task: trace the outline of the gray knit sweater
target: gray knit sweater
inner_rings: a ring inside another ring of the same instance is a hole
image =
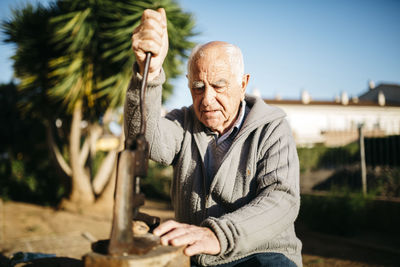
[[[164,117],[160,117],[162,84],[166,80],[163,71],[158,77],[148,83],[146,98],[147,124],[146,137],[150,145],[150,158],[164,164],[173,165],[174,171],[171,195],[177,221],[211,228],[219,239],[222,251],[217,255],[199,255],[194,258],[200,265],[216,265],[230,262],[255,253],[270,252],[282,253],[298,265],[302,266],[301,251],[302,244],[295,234],[294,222],[298,214],[300,204],[299,187],[299,164],[295,144],[283,111],[265,104],[261,99],[247,96],[245,100],[250,111],[240,130],[222,161],[213,179],[210,187],[206,186],[206,174],[204,158],[209,139],[206,134],[204,125],[197,120],[192,107],[185,107],[171,112]],[[140,116],[138,92],[140,87],[141,76],[135,71],[127,92],[125,107],[125,132],[135,136],[140,126]]]

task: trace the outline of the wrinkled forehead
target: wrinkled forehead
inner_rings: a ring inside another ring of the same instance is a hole
[[[231,61],[231,54],[221,49],[202,49],[196,53],[196,54],[193,58],[189,67],[190,72],[189,75],[194,77],[202,73],[207,73],[208,75],[215,74],[232,74]]]

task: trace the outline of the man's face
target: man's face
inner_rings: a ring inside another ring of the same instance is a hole
[[[223,47],[203,49],[201,58],[197,55],[193,60],[190,67],[189,84],[193,101],[193,105],[196,116],[206,127],[221,134],[225,133],[234,123],[236,119],[240,103],[244,98],[247,83],[249,76],[245,75],[241,82],[238,81],[237,77],[231,70],[229,56]]]

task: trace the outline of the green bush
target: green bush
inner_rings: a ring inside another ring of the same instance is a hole
[[[368,191],[373,194],[377,196],[388,197],[388,198],[395,197],[400,198],[400,167],[394,168],[396,167],[383,166],[385,167],[377,167],[373,169],[368,171]]]
[[[297,149],[300,165],[300,169],[301,173],[303,173],[307,171],[315,170],[318,166],[318,161],[320,156],[326,151],[327,147],[321,145],[317,145],[315,146],[310,148],[306,147],[298,147]]]
[[[323,145],[319,144],[312,147],[299,147],[297,148],[300,164],[300,171],[303,173],[307,171],[312,171],[321,168],[335,168],[339,165],[343,165],[352,164],[359,161],[359,148],[358,143],[354,142],[342,147],[327,147]]]
[[[8,199],[48,205],[56,205],[65,192],[66,188],[60,176],[57,172],[49,157],[46,141],[46,134],[45,127],[42,122],[29,113],[24,114],[18,109],[17,102],[19,96],[14,83],[0,85],[0,113],[6,115],[0,117],[0,124],[6,127],[1,127],[0,136],[0,197],[6,200]]]
[[[367,170],[367,191],[369,195],[389,198],[400,197],[400,168],[396,168],[387,166],[374,167],[376,168],[368,167]],[[329,177],[312,188],[312,189],[317,191],[342,192],[360,193],[362,187],[360,166],[355,165],[341,168],[339,168]]]
[[[301,201],[301,205],[298,222],[305,225],[312,230],[335,235],[350,236],[362,232],[367,232],[371,231],[380,233],[395,234],[400,234],[400,228],[397,226],[400,225],[400,201],[379,200],[370,195],[364,197],[361,193],[355,194],[347,190],[338,188],[327,195],[303,195]]]
[[[310,229],[321,232],[338,235],[351,235],[361,230],[366,228],[368,220],[367,219],[367,211],[368,203],[372,200],[369,198],[364,198],[361,194],[339,193],[334,192],[327,196],[306,195],[302,196],[300,213],[299,216],[299,221],[306,224]]]
[[[150,160],[149,163],[148,174],[146,178],[141,181],[141,189],[146,196],[146,198],[151,198],[165,200],[170,200],[170,195],[172,176],[172,167],[163,165]]]

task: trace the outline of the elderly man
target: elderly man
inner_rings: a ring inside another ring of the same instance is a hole
[[[296,237],[294,225],[299,209],[299,168],[296,148],[284,113],[279,109],[266,105],[261,99],[244,95],[250,76],[243,72],[243,62],[241,52],[236,46],[223,42],[211,42],[195,48],[189,58],[187,79],[194,105],[173,111],[164,117],[160,116],[162,85],[165,79],[162,65],[168,49],[168,39],[165,10],[146,10],[143,14],[141,24],[135,29],[132,39],[132,47],[137,59],[125,106],[125,130],[128,135],[135,135],[140,124],[140,114],[138,94],[144,67],[145,52],[152,52],[152,57],[146,99],[147,123],[146,137],[150,145],[150,157],[157,162],[174,165],[174,173],[171,195],[177,221],[167,221],[154,230],[154,234],[161,236],[161,244],[178,246],[186,245],[185,254],[192,256],[193,263],[205,266],[209,265],[238,266],[301,266],[301,243]]]

